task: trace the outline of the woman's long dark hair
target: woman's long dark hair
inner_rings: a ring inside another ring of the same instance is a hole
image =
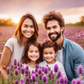
[[[30,60],[28,57],[28,51],[30,46],[33,45],[37,47],[39,51],[40,56],[38,60],[37,59],[36,63],[40,63],[41,62],[43,58],[42,57],[42,51],[41,44],[37,41],[33,41],[29,42],[25,47],[25,49],[24,56],[22,58],[22,62],[26,64],[31,61]]]
[[[32,37],[28,39],[28,41],[33,40],[38,40],[39,31],[37,22],[33,15],[29,13],[26,14],[21,17],[21,18],[17,28],[14,33],[14,37],[18,39],[19,44],[22,45],[22,38],[23,36],[21,32],[21,27],[25,19],[29,18],[30,19],[34,22],[33,23],[35,31]],[[28,42],[27,41],[27,43],[28,43]]]

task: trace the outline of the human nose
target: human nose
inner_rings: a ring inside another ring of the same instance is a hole
[[[30,31],[31,28],[28,26],[27,31]]]
[[[51,28],[51,33],[55,31],[53,30],[55,29]]]
[[[47,58],[48,57],[51,55],[47,54]]]

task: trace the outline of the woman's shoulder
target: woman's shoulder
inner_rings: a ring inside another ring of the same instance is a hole
[[[17,38],[10,38],[6,41],[8,42],[12,42],[17,41]]]
[[[18,43],[17,40],[17,38],[12,38],[8,39],[4,47],[6,46],[10,48],[12,50],[14,45]]]

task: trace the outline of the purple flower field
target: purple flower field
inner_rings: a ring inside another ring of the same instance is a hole
[[[74,41],[79,44],[79,45],[83,47],[84,50],[84,27],[66,27],[64,32],[64,36],[69,39]],[[0,52],[2,52],[5,42],[10,38],[13,37],[14,33],[16,27],[14,26],[0,26]],[[48,39],[47,33],[44,28],[40,27],[39,28],[39,40],[41,43],[46,39]]]

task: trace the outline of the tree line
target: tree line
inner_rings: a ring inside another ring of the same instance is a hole
[[[9,26],[18,25],[16,23],[12,22],[12,19],[8,18],[10,19],[0,19],[0,26]],[[80,22],[77,22],[73,24],[74,23],[64,24],[67,26],[84,26],[84,16],[81,16],[80,18]],[[39,24],[39,26],[42,26],[42,24]]]
[[[10,19],[0,19],[0,26],[12,26],[17,24],[13,22],[12,23],[12,19],[8,18]]]

